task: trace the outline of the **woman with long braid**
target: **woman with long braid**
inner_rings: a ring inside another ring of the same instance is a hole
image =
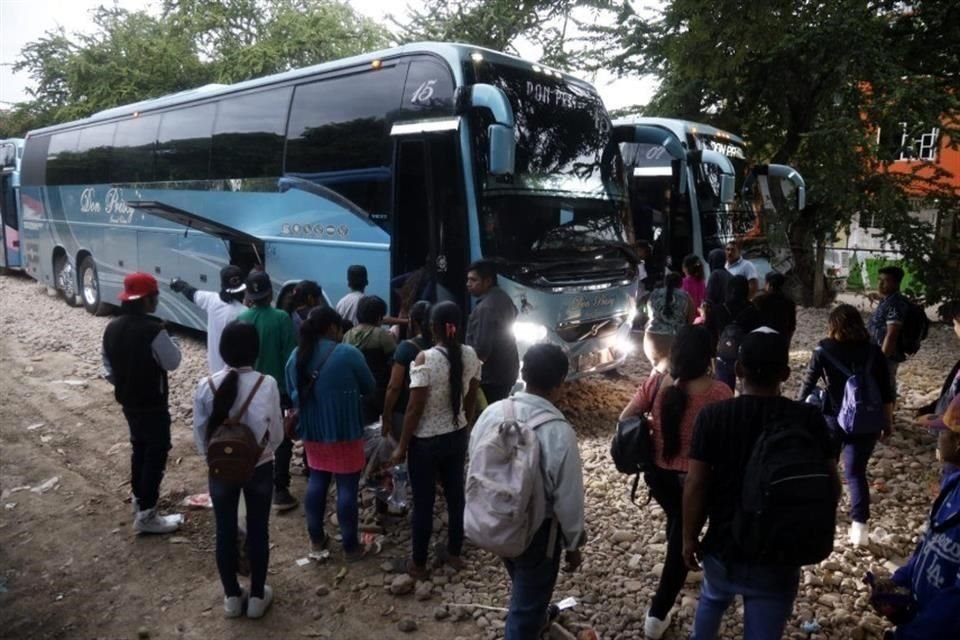
[[[460,343],[462,315],[456,304],[442,301],[433,308],[430,321],[434,347],[419,353],[410,369],[410,392],[400,441],[393,458],[395,464],[407,459],[414,504],[413,509],[412,561],[406,564],[407,572],[416,579],[426,579],[429,541],[432,533],[433,511],[437,480],[442,484],[448,511],[448,542],[445,548],[439,546],[435,551],[437,560],[458,570],[463,567],[461,556],[464,537],[463,522],[464,498],[464,467],[468,441],[467,426],[472,420],[480,378],[481,364],[474,350]]]

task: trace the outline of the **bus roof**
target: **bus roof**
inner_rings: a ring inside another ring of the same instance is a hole
[[[709,136],[726,139],[736,144],[743,146],[745,142],[741,137],[710,125],[681,119],[671,118],[634,116],[615,120],[614,125],[633,124],[658,126],[668,130],[675,134],[681,142],[686,142],[688,134]]]
[[[458,85],[463,85],[464,81],[459,63],[469,56],[479,53],[486,60],[510,66],[533,66],[531,62],[509,54],[473,45],[458,43],[421,42],[409,44],[318,64],[245,81],[229,85],[211,84],[155,98],[103,110],[83,119],[50,126],[29,132],[27,137],[90,124],[140,113],[172,107],[223,96],[255,88],[285,83],[329,72],[412,54],[432,54],[443,58],[451,68]],[[590,83],[537,62],[536,66],[561,74],[565,80],[582,86],[596,94],[595,89]]]

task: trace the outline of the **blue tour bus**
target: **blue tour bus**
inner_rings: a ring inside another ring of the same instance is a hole
[[[805,184],[800,174],[791,167],[775,164],[748,166],[744,140],[740,137],[709,125],[679,119],[652,117],[637,117],[616,121],[615,128],[628,175],[633,225],[637,238],[650,241],[653,247],[653,266],[658,280],[665,269],[680,270],[685,255],[695,254],[704,259],[712,249],[722,247],[728,240],[737,239],[743,246],[744,255],[753,261],[761,278],[772,269],[787,273],[791,267],[789,248],[780,212],[789,207],[803,209],[805,205]]]
[[[411,272],[425,273],[437,292],[469,309],[464,273],[470,261],[483,257],[498,262],[501,285],[520,310],[514,331],[520,347],[543,340],[561,345],[571,360],[571,377],[607,370],[622,362],[631,347],[629,332],[638,289],[625,172],[609,118],[594,87],[565,73],[507,55],[467,45],[430,43],[408,45],[227,86],[214,85],[100,112],[87,119],[30,132],[24,151],[22,199],[28,274],[92,313],[108,311],[129,271],[154,273],[165,292],[172,277],[180,277],[202,288],[217,289],[219,269],[229,262],[248,268],[263,263],[280,299],[300,279],[317,280],[333,304],[346,292],[346,267],[365,264],[371,280],[366,293],[379,295],[398,309],[391,281]],[[202,329],[203,312],[180,295],[162,295],[159,315],[180,324]]]
[[[19,203],[20,175],[20,167],[24,144],[24,140],[19,138],[0,140],[0,268],[13,269],[20,269],[22,265],[20,241],[21,220]]]

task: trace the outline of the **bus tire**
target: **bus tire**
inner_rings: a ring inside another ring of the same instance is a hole
[[[56,258],[54,266],[54,277],[56,290],[60,293],[67,304],[74,307],[78,306],[82,303],[77,288],[77,276],[73,266],[65,255],[61,255]]]
[[[81,285],[80,293],[85,309],[90,313],[94,315],[107,315],[110,311],[110,306],[102,301],[97,270],[95,260],[89,255],[84,257],[80,264],[79,274],[80,287]]]

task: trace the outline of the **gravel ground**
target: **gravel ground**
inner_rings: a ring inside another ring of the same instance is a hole
[[[936,325],[920,353],[900,368],[901,402],[893,438],[878,447],[869,468],[874,500],[870,547],[855,549],[846,544],[846,502],[838,522],[835,553],[821,565],[805,568],[795,610],[786,632],[786,638],[877,638],[886,624],[868,609],[862,577],[867,569],[891,570],[912,552],[935,492],[938,467],[934,456],[935,438],[910,426],[911,408],[935,398],[944,375],[960,355],[960,343],[947,326]],[[653,592],[665,551],[664,518],[656,503],[645,505],[645,492],[634,506],[628,501],[628,480],[616,472],[608,458],[609,436],[617,415],[649,368],[638,351],[634,360],[622,368],[619,377],[601,377],[577,382],[568,386],[562,407],[578,430],[587,486],[587,526],[590,537],[580,573],[560,576],[554,601],[573,595],[580,603],[561,620],[573,632],[592,626],[602,638],[642,638],[643,617]],[[435,638],[496,638],[502,636],[504,613],[490,608],[506,606],[509,586],[503,568],[491,556],[470,547],[465,554],[470,569],[458,575],[442,569],[435,572],[433,582],[418,584],[414,592],[399,597],[390,593],[409,589],[385,570],[385,561],[409,551],[409,528],[402,524],[388,530],[381,555],[365,561],[342,586],[334,565],[318,566],[316,575],[305,579],[288,577],[301,569],[290,562],[303,548],[286,551],[284,562],[273,560],[271,581],[302,580],[317,588],[317,597],[349,585],[348,599],[358,597],[395,631],[419,625],[418,636]],[[48,296],[32,281],[16,276],[0,277],[0,325],[4,341],[14,338],[25,353],[43,354],[48,359],[65,354],[55,375],[95,387],[100,371],[99,341],[108,318],[96,318]],[[182,366],[171,378],[171,411],[177,425],[173,456],[190,456],[189,425],[194,384],[206,372],[205,345],[199,334],[175,331],[185,358]],[[790,362],[798,373],[826,328],[827,310],[801,309]],[[203,491],[202,467],[195,461],[185,460],[184,468],[168,475],[164,488],[168,504],[189,491]],[[697,600],[699,574],[691,574],[675,610],[676,614],[667,638],[687,638]],[[285,530],[273,558],[283,557],[282,545],[306,545],[300,518],[272,524]],[[305,618],[317,631],[308,637],[372,637],[334,628],[308,612]],[[728,614],[721,632],[724,638],[742,637],[742,608]],[[202,551],[211,549],[209,522],[207,526],[188,530],[189,543]],[[342,605],[331,615],[342,614],[363,621],[364,612]],[[801,630],[802,623],[815,621],[820,631],[810,634]],[[800,378],[794,374],[788,383],[788,393],[793,396]],[[184,616],[209,616],[209,606],[200,614],[184,608]],[[435,520],[442,535],[442,500]],[[89,638],[100,634],[91,629],[74,629]],[[76,411],[90,413],[80,397]],[[368,499],[362,518],[372,519]],[[294,491],[302,496],[302,481],[295,482]],[[264,622],[282,615],[276,609]],[[31,376],[33,365],[26,364],[24,373]],[[189,567],[181,579],[191,581]],[[212,564],[212,553],[204,554],[205,561]],[[123,474],[120,463],[111,473]],[[214,580],[207,591],[217,593]],[[11,518],[0,512],[0,523]],[[376,637],[397,637],[386,632]]]

